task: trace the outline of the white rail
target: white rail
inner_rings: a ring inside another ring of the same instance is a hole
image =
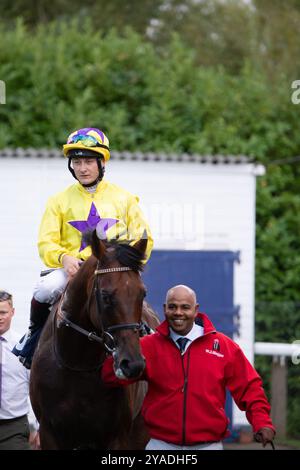
[[[256,355],[267,355],[285,357],[291,357],[294,364],[300,364],[300,341],[296,341],[290,344],[284,343],[274,343],[256,342],[254,345],[254,351]]]

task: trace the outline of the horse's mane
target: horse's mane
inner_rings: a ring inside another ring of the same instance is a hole
[[[102,259],[99,256],[99,246],[100,244],[104,245],[105,250],[103,254],[103,259],[111,259],[110,253],[113,252],[112,256],[117,259],[119,263],[130,268],[136,272],[141,272],[144,267],[143,261],[145,258],[144,252],[137,249],[133,246],[130,245],[128,241],[117,242],[116,240],[110,241],[104,240],[100,241],[96,234],[96,230],[91,231],[87,231],[84,235],[84,240],[87,244],[91,246],[93,254],[99,259]]]
[[[127,243],[118,243],[114,241],[112,242],[106,242],[105,244],[107,248],[112,247],[114,248],[115,256],[119,263],[132,269],[133,271],[138,272],[142,271],[144,267],[143,261],[144,259],[144,255],[133,247]]]

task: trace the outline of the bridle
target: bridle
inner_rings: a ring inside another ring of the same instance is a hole
[[[123,323],[105,328],[102,321],[101,314],[104,308],[103,301],[98,281],[100,275],[108,273],[128,271],[132,271],[131,267],[123,266],[103,269],[99,269],[99,262],[98,260],[97,268],[94,272],[95,277],[94,280],[93,289],[96,299],[97,314],[101,324],[101,332],[99,336],[93,331],[89,331],[81,327],[67,318],[62,308],[65,292],[58,306],[57,315],[60,320],[58,327],[64,326],[72,329],[87,337],[91,341],[95,341],[103,345],[107,352],[114,353],[116,349],[115,339],[111,333],[120,330],[132,329],[135,332],[139,332],[143,331],[144,327],[143,323]],[[91,296],[90,297],[88,307],[90,306]],[[66,367],[71,368],[64,364],[63,365]],[[58,357],[57,350],[56,352],[55,352]],[[60,361],[62,363],[61,358]]]
[[[123,323],[105,328],[104,328],[101,316],[101,312],[104,310],[103,301],[100,289],[99,290],[98,276],[103,274],[115,272],[132,271],[131,267],[124,267],[126,266],[110,268],[99,269],[99,263],[98,261],[97,268],[94,273],[95,274],[94,285],[93,287],[96,299],[97,311],[98,317],[100,318],[102,333],[102,338],[105,338],[107,335],[112,342],[114,346],[113,348],[110,348],[104,340],[103,341],[104,346],[108,352],[113,353],[116,349],[114,339],[110,332],[121,330],[131,329],[135,332],[139,332],[142,328],[142,323]]]

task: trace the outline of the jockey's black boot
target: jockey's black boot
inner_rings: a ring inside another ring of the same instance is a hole
[[[39,338],[43,327],[49,315],[51,305],[47,303],[40,303],[33,297],[31,302],[30,321],[29,329],[27,333],[22,337],[18,344],[16,344],[12,351],[15,355],[19,357],[20,362],[28,369],[30,369],[33,355]]]

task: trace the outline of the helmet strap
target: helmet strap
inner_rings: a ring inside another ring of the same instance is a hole
[[[105,165],[102,164],[101,158],[97,158],[97,162],[99,171],[99,174],[97,178],[91,183],[87,184],[83,184],[79,182],[83,187],[90,187],[94,186],[100,182],[103,178],[105,171]],[[79,179],[77,178],[74,170],[71,165],[71,160],[73,159],[69,157],[68,160],[68,168],[72,175],[77,181]]]

